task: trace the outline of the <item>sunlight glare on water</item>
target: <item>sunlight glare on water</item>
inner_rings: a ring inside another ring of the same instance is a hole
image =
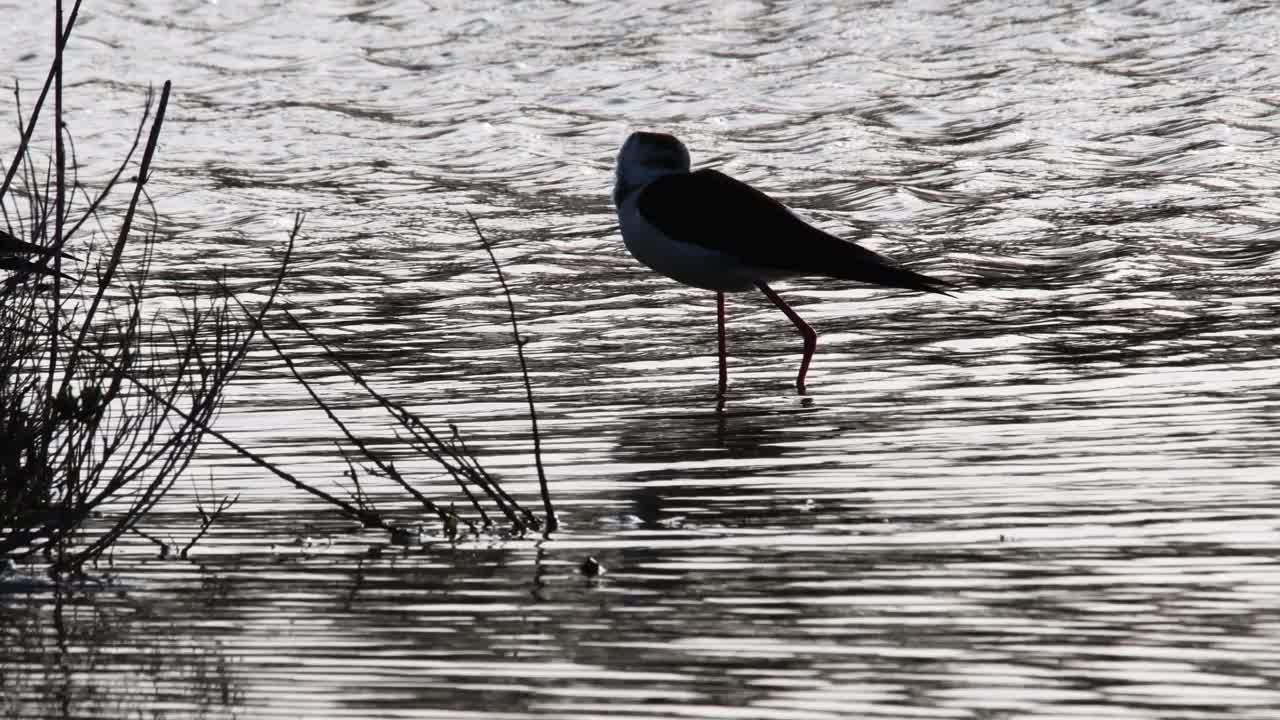
[[[185,562],[158,559],[144,542],[123,545],[110,570],[119,584],[61,607],[4,597],[0,714],[13,717],[830,718],[1275,718],[1280,712],[1278,520],[1280,168],[1280,13],[1270,3],[1212,2],[508,3],[186,0],[89,2],[67,53],[69,120],[90,169],[123,154],[149,82],[176,87],[150,187],[162,219],[155,270],[176,288],[223,267],[249,298],[264,288],[297,209],[308,213],[286,302],[381,389],[429,418],[453,422],[521,497],[535,498],[527,418],[502,295],[463,211],[471,211],[494,243],[521,315],[563,531],[544,543],[527,538],[395,548],[211,443],[192,484],[180,483],[149,524],[156,534],[189,535],[193,491],[241,495],[232,513]],[[793,393],[801,343],[786,320],[757,294],[729,297],[730,394],[716,403],[715,298],[653,275],[625,254],[610,201],[613,157],[628,132],[645,127],[679,134],[699,167],[715,166],[782,199],[819,226],[962,286],[953,299],[806,278],[777,287],[821,334],[806,399]],[[346,468],[324,417],[266,351],[250,358],[218,427],[312,482],[334,489]],[[14,28],[0,55],[28,93],[46,72],[48,11],[0,0]],[[359,430],[393,441],[384,417],[281,320],[276,331]],[[408,453],[398,460],[433,497],[452,489]],[[589,580],[577,568],[590,554],[609,571]]]

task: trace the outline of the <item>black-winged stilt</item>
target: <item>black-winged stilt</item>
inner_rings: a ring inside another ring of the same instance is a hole
[[[710,168],[691,172],[689,151],[676,137],[663,133],[635,132],[624,142],[617,159],[614,199],[625,244],[634,257],[651,269],[687,285],[717,292],[720,394],[725,393],[727,382],[724,293],[757,288],[793,322],[805,342],[797,382],[799,393],[805,393],[805,379],[816,345],[817,333],[766,283],[793,276],[818,275],[891,287],[945,294],[950,283],[913,272],[874,252],[815,228],[763,192]]]

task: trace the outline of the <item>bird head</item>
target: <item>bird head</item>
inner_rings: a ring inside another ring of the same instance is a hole
[[[614,197],[615,205],[620,205],[627,196],[652,181],[665,175],[687,173],[690,169],[690,157],[687,148],[673,135],[640,131],[632,133],[622,146],[617,159]]]

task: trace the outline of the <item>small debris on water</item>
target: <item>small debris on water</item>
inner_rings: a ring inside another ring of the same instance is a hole
[[[614,517],[606,517],[600,522],[604,527],[609,528],[634,529],[642,527],[645,521],[637,515],[631,514],[624,514]]]
[[[579,569],[582,575],[586,577],[598,577],[606,572],[606,568],[593,556],[588,556],[581,564]]]
[[[398,527],[392,530],[390,540],[391,544],[402,546],[421,545],[423,541],[423,527],[420,525],[413,528],[408,528]]]

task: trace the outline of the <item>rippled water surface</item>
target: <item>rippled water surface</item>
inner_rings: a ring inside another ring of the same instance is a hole
[[[471,210],[496,246],[521,314],[562,531],[546,541],[491,539],[399,549],[215,445],[148,524],[156,535],[184,539],[195,525],[192,493],[240,494],[240,501],[186,562],[160,558],[140,539],[119,548],[104,591],[3,599],[2,712],[17,717],[321,717],[1036,718],[1277,718],[1280,714],[1280,474],[1280,298],[1280,12],[1269,2],[481,3],[89,0],[68,53],[69,117],[83,163],[102,168],[126,146],[148,83],[175,82],[151,191],[161,215],[160,281],[179,288],[220,267],[252,299],[278,260],[295,209],[308,213],[286,301],[384,391],[437,422],[454,421],[516,494],[537,506],[527,421],[501,293],[464,213]],[[963,286],[951,299],[807,278],[777,285],[821,335],[806,399],[793,393],[800,340],[762,296],[730,298],[730,394],[716,403],[714,297],[653,275],[624,253],[610,201],[613,154],[631,129],[677,132],[700,166],[717,166],[778,196],[820,226]],[[245,367],[219,427],[313,483],[337,492],[346,481],[333,429],[265,349]],[[14,24],[0,58],[29,90],[43,78],[51,21],[42,5],[1,0],[0,14]],[[275,330],[359,430],[392,441],[385,418],[282,321]],[[459,501],[425,461],[401,459],[426,493]],[[416,513],[392,488],[374,488],[385,510]],[[588,555],[609,568],[598,580],[578,573]]]

